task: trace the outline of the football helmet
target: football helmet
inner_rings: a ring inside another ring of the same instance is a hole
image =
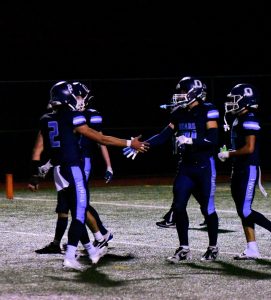
[[[78,97],[80,96],[82,98],[80,99],[77,98],[78,101],[83,101],[84,108],[87,108],[85,107],[89,106],[90,102],[91,101],[93,97],[89,88],[82,83],[77,81],[74,81],[72,84],[72,85],[74,92],[75,96]]]
[[[171,101],[171,106],[176,109],[178,107],[185,108],[190,104],[197,100],[205,101],[207,96],[206,85],[200,80],[196,78],[190,77],[183,77],[178,83],[177,85]]]
[[[61,81],[53,85],[53,86],[50,91],[50,98],[49,102],[48,107],[53,109],[58,108],[62,106],[66,106],[70,109],[76,111],[74,110],[80,111],[84,110],[84,102],[83,104],[79,101],[77,101],[76,94],[75,96],[73,88],[72,84],[71,84],[66,81]]]
[[[258,93],[255,88],[255,87],[250,84],[245,83],[241,83],[234,86],[231,91],[226,97],[230,100],[225,102],[225,113],[230,113],[235,114],[240,112],[247,108],[253,109],[257,109],[259,100],[258,99]]]

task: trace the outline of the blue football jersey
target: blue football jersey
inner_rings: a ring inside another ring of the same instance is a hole
[[[233,150],[241,148],[245,145],[247,136],[252,135],[256,136],[255,149],[253,153],[246,155],[242,155],[233,157],[233,163],[236,165],[259,165],[259,138],[261,129],[258,117],[256,115],[254,112],[249,112],[239,116],[233,122],[231,132],[231,145]]]
[[[84,113],[86,119],[87,125],[91,128],[96,130],[97,131],[102,131],[102,125],[103,119],[100,113],[94,109],[87,109]],[[83,156],[90,157],[93,152],[93,147],[97,147],[97,142],[94,141],[82,136],[80,140],[80,145],[82,153]]]
[[[51,159],[51,163],[54,165],[60,165],[64,164],[69,165],[81,165],[81,152],[79,144],[79,140],[80,136],[78,134],[74,133],[74,129],[79,126],[87,124],[85,115],[81,112],[62,109],[56,112],[46,114],[41,117],[40,122],[40,129],[43,136],[44,142],[44,149],[48,154]]]
[[[181,156],[183,162],[203,162],[209,160],[209,158],[215,154],[217,142],[213,143],[204,143],[207,133],[207,129],[206,124],[210,121],[218,121],[219,117],[219,113],[215,106],[211,103],[205,102],[193,107],[191,110],[183,109],[178,109],[172,112],[170,122],[174,124],[176,137],[183,135],[187,137],[192,138],[195,142],[191,145],[182,145],[182,147],[178,147],[178,150]]]

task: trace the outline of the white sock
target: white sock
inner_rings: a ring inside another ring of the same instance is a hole
[[[95,233],[93,233],[95,240],[98,240],[96,241],[100,242],[104,240],[104,238],[100,231],[99,231]]]
[[[96,252],[96,249],[90,241],[89,243],[85,244],[83,244],[83,246],[87,251],[89,255],[94,254],[92,253]]]
[[[179,246],[187,250],[189,249],[189,246],[187,245],[181,245]]]
[[[69,259],[73,259],[77,258],[75,256],[77,247],[71,245],[67,245],[67,249],[65,254],[65,258]]]
[[[259,252],[258,248],[257,243],[256,241],[251,241],[253,242],[248,242],[247,245],[247,250],[250,252],[254,252],[259,253]]]

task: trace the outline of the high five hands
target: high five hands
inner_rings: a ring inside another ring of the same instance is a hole
[[[130,146],[123,148],[123,155],[124,155],[128,158],[132,157],[132,160],[134,160],[136,156],[139,152],[143,153],[147,151],[148,151],[149,147],[149,143],[147,142],[142,142],[138,140],[142,137],[141,136],[140,134],[139,136],[134,138],[132,136],[131,139],[131,146]]]

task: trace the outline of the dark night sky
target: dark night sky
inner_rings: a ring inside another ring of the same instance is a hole
[[[99,4],[75,2],[75,5],[51,6],[44,7],[39,3],[25,3],[4,9],[0,13],[1,55],[1,80],[24,79],[94,78],[161,77],[178,77],[180,73],[195,73],[201,75],[264,74],[270,74],[270,47],[271,26],[267,8],[246,2],[238,8],[228,2],[207,6],[204,0],[197,5],[194,1],[188,3],[182,2],[177,6],[170,1],[158,5],[156,1],[127,1],[122,5],[117,1],[108,3],[104,2]]]
[[[180,1],[178,6],[172,1],[158,3],[158,1],[137,0],[123,2],[117,1],[111,2],[91,1],[83,3],[77,0],[74,4],[44,3],[30,1],[19,3],[8,2],[0,10],[0,39],[1,43],[0,68],[0,89],[1,97],[0,126],[2,133],[1,138],[7,146],[0,150],[4,152],[0,156],[5,158],[5,162],[0,160],[0,170],[14,169],[17,176],[25,176],[38,121],[48,102],[49,90],[52,84],[59,80],[78,79],[93,84],[97,108],[103,113],[107,134],[128,137],[142,133],[145,137],[153,133],[154,127],[163,129],[165,116],[158,105],[167,102],[178,79],[183,76],[192,75],[206,79],[209,92],[220,106],[226,92],[236,77],[253,75],[266,100],[265,107],[269,105],[270,94],[269,79],[271,75],[270,42],[271,31],[269,9],[254,3],[246,2],[238,8],[228,1],[206,6],[206,1],[201,1],[199,5],[194,1]],[[139,159],[137,164],[129,165],[123,158],[119,150],[114,151],[116,174],[130,170],[141,172],[147,162],[153,161],[153,165],[148,167],[154,172],[163,172],[162,166],[150,155]],[[158,159],[163,156],[165,162],[169,162],[172,156],[169,150],[167,158],[165,152],[162,148],[157,154]],[[269,75],[264,82],[261,75]],[[208,81],[215,78],[215,85]],[[167,173],[170,164],[164,166]],[[16,153],[20,146],[20,156]]]

